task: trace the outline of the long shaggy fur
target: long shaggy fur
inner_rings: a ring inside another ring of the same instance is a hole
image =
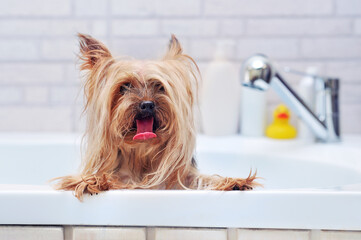
[[[198,67],[192,58],[184,54],[181,45],[173,34],[171,39],[169,49],[163,59],[156,61],[143,61],[114,58],[104,44],[87,35],[79,34],[80,46],[81,71],[85,72],[84,92],[86,100],[85,109],[87,120],[85,136],[85,153],[83,157],[80,175],[60,177],[56,186],[57,189],[74,191],[77,198],[82,199],[84,193],[92,194],[112,189],[201,189],[224,190],[247,190],[258,184],[254,182],[256,175],[250,174],[247,179],[200,175],[192,161],[195,148],[195,129],[193,115],[193,108],[196,97],[197,81],[200,77]],[[141,141],[132,140],[136,132],[134,123],[138,107],[142,101],[153,101],[155,105],[155,113],[158,126],[156,130],[157,138]]]

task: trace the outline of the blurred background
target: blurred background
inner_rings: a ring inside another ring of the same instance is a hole
[[[218,42],[226,41],[232,49],[228,53],[227,57],[240,71],[242,61],[254,53],[265,53],[281,68],[288,66],[299,71],[305,71],[309,67],[316,67],[320,75],[327,75],[341,78],[340,102],[341,116],[341,128],[343,133],[361,133],[361,0],[263,0],[257,1],[235,0],[130,0],[31,0],[1,0],[0,17],[0,131],[24,131],[81,132],[85,123],[79,118],[82,110],[82,98],[76,56],[78,49],[76,32],[89,34],[102,41],[108,46],[114,55],[129,55],[143,59],[160,57],[165,52],[171,33],[175,33],[183,45],[185,52],[194,58],[203,73],[212,60]],[[267,94],[268,116],[280,101],[271,89]],[[297,86],[301,77],[285,73],[284,76],[292,86]],[[222,78],[218,83],[222,87]]]

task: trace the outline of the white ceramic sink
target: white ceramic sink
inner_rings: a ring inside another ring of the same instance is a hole
[[[236,137],[218,138],[201,137],[199,139],[197,159],[200,170],[205,173],[212,174],[217,174],[234,177],[247,175],[251,168],[253,171],[257,170],[258,176],[263,178],[260,182],[264,185],[264,189],[330,189],[353,188],[361,190],[361,156],[361,141],[359,147],[357,145],[358,138],[346,138],[345,142],[329,144],[316,144],[301,142],[296,140],[288,141],[273,140],[267,139],[253,139]]]
[[[105,192],[96,196],[87,196],[82,204],[69,192],[61,192],[51,189],[46,182],[50,178],[76,172],[79,161],[79,141],[74,135],[44,134],[25,135],[21,134],[1,134],[0,142],[0,224],[63,225],[99,225],[221,227],[256,228],[318,229],[361,230],[361,136],[346,136],[341,143],[327,144],[306,143],[298,141],[278,141],[266,139],[243,138],[238,136],[215,138],[200,136],[198,140],[196,158],[201,172],[234,177],[245,177],[251,168],[257,171],[264,188],[257,188],[253,191],[242,192],[145,190],[121,190]]]

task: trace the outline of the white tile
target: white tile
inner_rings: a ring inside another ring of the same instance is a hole
[[[245,31],[245,22],[244,20],[234,19],[225,19],[221,21],[220,26],[220,34],[223,36],[239,36],[244,35]]]
[[[239,58],[243,59],[247,58],[252,55],[258,53],[262,53],[268,56],[272,59],[295,59],[299,56],[298,51],[298,40],[294,38],[259,38],[255,39],[242,39],[238,41],[238,48],[237,53]]]
[[[69,20],[65,19],[59,20],[40,20],[36,19],[30,20],[4,20],[0,21],[0,35],[5,36],[33,36],[31,37],[40,36],[75,36],[79,32],[83,32],[88,33],[90,30],[88,22],[84,20]]]
[[[222,42],[227,44],[227,50],[229,51],[225,52],[225,53],[228,59],[232,60],[236,58],[236,42],[232,39],[215,40],[205,39],[196,39],[198,40],[194,40],[190,41],[190,51],[186,53],[189,54],[189,55],[197,60],[210,60],[214,59],[215,53],[216,52],[218,43]]]
[[[341,134],[361,134],[361,124],[359,124],[361,121],[361,104],[341,104],[340,107],[340,118],[341,130]]]
[[[257,230],[239,229],[238,232],[238,240],[309,240],[309,235],[310,235],[309,231],[295,230]]]
[[[72,118],[74,129],[74,131],[82,133],[85,132],[86,128],[86,115],[87,114],[83,113],[84,107],[83,105],[79,105],[77,104],[76,106],[72,106],[74,107],[73,112],[74,110],[73,120]]]
[[[4,105],[5,104],[9,104],[20,103],[22,100],[23,92],[21,88],[17,87],[1,87],[0,90],[0,104]]]
[[[104,37],[107,36],[107,35],[110,30],[108,29],[108,25],[107,21],[103,20],[96,20],[91,23],[91,31],[87,33],[89,34],[96,38],[100,37]]]
[[[360,35],[361,35],[361,19],[355,19],[354,24],[354,33]]]
[[[28,103],[47,103],[49,99],[49,91],[47,87],[43,86],[38,86],[40,87],[26,87],[25,90],[25,102]]]
[[[347,37],[340,38],[313,38],[303,39],[301,42],[301,55],[306,58],[335,58],[333,59],[342,58],[358,58],[361,54],[361,48],[360,39]]]
[[[63,66],[60,64],[36,63],[5,63],[0,65],[0,84],[25,84],[27,85],[43,83],[60,83],[63,79]]]
[[[145,0],[131,0],[133,1],[125,0],[111,0],[111,5],[110,9],[112,14],[118,16],[151,16],[155,14],[156,10],[156,5],[153,1]]]
[[[359,231],[354,231],[356,232],[350,231],[321,231],[320,236],[320,240],[360,240],[361,238],[361,232]]]
[[[71,87],[67,87],[59,86],[57,87],[52,87],[50,90],[50,101],[51,103],[60,104],[75,104],[80,101],[81,101],[82,97],[82,92],[80,88],[75,86],[75,87],[69,86]]]
[[[75,15],[78,16],[105,16],[107,12],[107,1],[91,0],[73,0],[75,7]]]
[[[227,240],[227,230],[225,229],[207,229],[185,228],[158,228],[156,229],[155,230],[155,236],[154,240]]]
[[[184,16],[195,16],[200,15],[201,11],[201,1],[199,0],[181,0],[183,1],[175,0],[157,0],[156,3],[156,11],[157,15],[162,16],[179,16],[177,17]]]
[[[0,16],[69,16],[71,13],[71,4],[70,0],[32,0],[31,4],[26,0],[1,0]]]
[[[360,15],[361,13],[361,1],[357,0],[336,0],[336,13],[340,15]]]
[[[113,56],[130,56],[135,58],[144,59],[153,59],[161,57],[165,54],[168,47],[169,38],[141,38],[143,39],[135,38],[129,39],[115,39],[111,41],[110,49],[111,49]]]
[[[41,107],[19,106],[5,106],[0,108],[0,131],[72,131],[71,112],[70,107]]]
[[[339,92],[340,95],[339,96],[340,104],[357,104],[361,105],[361,82],[359,83],[351,84],[343,83],[341,80],[341,86]]]
[[[52,60],[70,60],[74,62],[77,56],[78,51],[79,53],[78,46],[78,40],[74,37],[71,39],[60,39],[46,40],[42,41],[41,46],[41,54],[42,58]]]
[[[38,240],[42,239],[51,240],[63,240],[63,228],[61,227],[42,227],[22,226],[0,226],[0,239],[8,240]]]
[[[146,240],[146,232],[145,228],[137,228],[115,227],[65,227],[65,240],[87,240],[91,239],[92,240]]]
[[[348,82],[361,83],[361,61],[359,60],[337,60],[339,61],[334,61],[326,62],[326,74],[331,77],[336,77],[340,78],[342,85],[342,82]]]
[[[218,22],[215,20],[197,20],[199,19],[193,20],[184,19],[182,20],[176,20],[164,19],[161,24],[161,30],[163,35],[165,35],[170,36],[171,32],[177,36],[215,36],[219,33],[218,28]]]
[[[14,39],[0,39],[0,60],[34,60],[39,59],[39,55],[38,42],[34,40],[30,40],[26,39],[22,40]]]
[[[322,19],[318,18],[308,19],[293,19],[291,18],[286,20],[283,18],[279,18],[275,19],[250,19],[247,23],[246,29],[248,35],[266,36],[278,36],[282,35],[287,36],[299,36],[312,35],[310,36],[339,35],[348,34],[352,33],[352,27],[350,19]]]
[[[291,1],[285,0],[275,0],[271,1],[265,0],[252,1],[242,0],[208,0],[204,2],[206,7],[204,9],[205,15],[216,16],[272,16],[277,15],[285,16],[324,15],[331,14],[333,10],[333,0],[320,0],[316,1],[310,0],[295,0]]]
[[[123,20],[116,20],[112,21],[111,29],[111,33],[115,36],[153,36],[158,34],[159,24],[157,20],[148,20],[150,19],[142,20],[127,20],[121,19]]]

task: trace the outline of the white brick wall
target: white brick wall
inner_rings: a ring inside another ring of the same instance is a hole
[[[256,1],[242,0],[131,0],[34,0],[30,2],[26,0],[2,0],[0,11],[0,131],[81,131],[83,122],[79,120],[82,96],[77,97],[80,85],[79,76],[75,63],[77,50],[76,33],[81,32],[90,34],[104,41],[115,55],[129,55],[140,58],[152,58],[161,56],[165,51],[171,33],[177,34],[187,53],[195,58],[203,70],[212,58],[218,40],[226,40],[234,45],[234,51],[229,57],[240,66],[243,59],[254,53],[261,52],[270,56],[281,67],[288,66],[303,71],[309,66],[317,66],[320,74],[341,77],[341,91],[342,131],[348,133],[361,132],[361,0],[260,0]],[[293,87],[299,82],[299,76],[284,74]],[[271,93],[269,99],[272,106],[278,103],[279,98]]]

